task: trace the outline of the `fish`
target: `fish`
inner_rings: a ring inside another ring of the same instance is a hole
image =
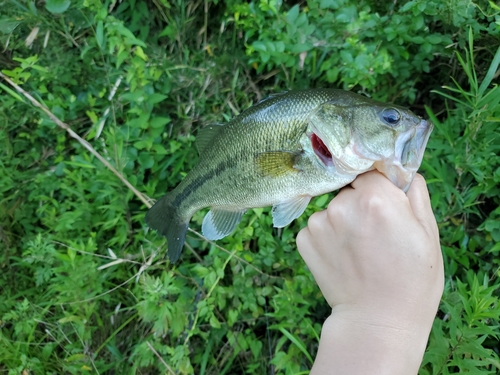
[[[179,260],[191,217],[200,209],[211,208],[202,221],[202,234],[206,239],[216,241],[233,233],[247,209],[272,206],[273,226],[279,228],[285,227],[304,212],[312,197],[334,191],[351,183],[358,175],[374,169],[378,170],[403,191],[407,191],[421,163],[426,145],[433,128],[432,123],[423,119],[404,107],[380,102],[349,91],[328,88],[285,92],[272,95],[244,111],[224,125],[208,125],[199,130],[196,142],[200,160],[177,186],[157,201],[144,217],[147,225],[167,238],[168,259],[174,263]]]

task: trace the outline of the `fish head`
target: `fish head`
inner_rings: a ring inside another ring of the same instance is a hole
[[[371,170],[377,169],[403,191],[407,191],[421,163],[427,142],[433,127],[432,123],[417,116],[407,108],[379,102],[357,95],[355,99],[343,105],[325,105],[315,113],[316,119],[312,121],[313,125],[309,135],[311,146],[319,160],[327,167],[335,168],[336,173],[355,175]]]
[[[406,193],[421,163],[427,142],[434,126],[431,123],[417,116],[409,110],[398,106],[378,103],[365,108],[361,107],[353,113],[353,121],[351,125],[353,130],[354,150],[360,157],[375,161],[373,166]]]

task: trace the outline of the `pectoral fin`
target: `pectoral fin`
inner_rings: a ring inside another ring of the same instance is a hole
[[[256,156],[256,165],[257,169],[263,176],[280,177],[290,173],[296,173],[300,171],[294,167],[298,162],[301,156],[301,152],[281,151],[273,151],[269,152],[265,152]]]
[[[279,228],[284,227],[290,223],[295,219],[302,215],[310,201],[312,197],[310,196],[300,196],[293,199],[275,204],[272,209],[273,221],[273,226]]]
[[[236,228],[240,221],[242,216],[247,210],[237,211],[227,211],[215,209],[211,209],[204,218],[202,225],[202,232],[205,237],[210,240],[217,240],[225,237],[231,233]]]

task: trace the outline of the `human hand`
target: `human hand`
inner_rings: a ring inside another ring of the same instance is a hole
[[[327,210],[313,214],[307,226],[297,236],[298,249],[316,280],[325,298],[332,308],[331,322],[323,326],[342,330],[348,328],[351,335],[355,333],[373,335],[384,341],[389,347],[396,342],[407,339],[418,345],[419,350],[422,354],[436,313],[443,289],[444,275],[437,225],[431,209],[425,181],[420,175],[416,176],[406,195],[378,172],[369,172],[358,177],[349,187],[342,189],[329,205]]]

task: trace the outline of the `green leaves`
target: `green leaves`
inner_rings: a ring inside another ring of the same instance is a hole
[[[296,4],[288,11],[286,17],[286,21],[291,24],[294,24],[297,19],[299,15],[299,6],[300,5]]]
[[[498,356],[493,350],[484,348],[488,336],[497,339],[500,332],[498,324],[491,322],[498,322],[500,315],[500,310],[498,306],[498,298],[493,296],[500,286],[497,282],[490,287],[486,274],[482,280],[470,270],[467,274],[467,284],[460,281],[451,284],[452,290],[446,288],[443,300],[444,319],[436,319],[431,335],[428,351],[426,352],[420,374],[452,373],[455,366],[463,372],[475,372],[479,374],[496,374],[500,368],[500,361]]]
[[[280,327],[279,329],[281,333],[291,341],[294,345],[298,347],[303,354],[307,357],[311,364],[312,365],[314,361],[307,351],[306,346],[298,337],[294,335],[284,328]]]
[[[8,2],[0,22],[4,27],[0,34],[2,71],[67,123],[141,191],[155,199],[176,186],[199,158],[193,144],[199,127],[226,121],[266,95],[292,87],[341,86],[409,106],[414,99],[416,111],[427,105],[427,115],[435,125],[422,168],[429,185],[434,212],[438,220],[445,262],[447,286],[420,374],[475,373],[498,373],[500,230],[499,89],[495,81],[500,63],[495,22],[465,2],[419,1],[378,3],[343,0],[312,0],[295,4],[266,0],[258,1],[206,2],[206,6],[192,7],[188,2],[159,2],[154,11],[143,2],[125,0],[108,4],[89,0],[77,11],[66,1],[28,2]],[[3,80],[0,84],[0,283],[2,298],[0,305],[0,369],[12,373],[104,373],[111,368],[122,374],[171,372],[182,374],[263,374],[272,367],[277,374],[307,374],[311,368],[322,324],[331,311],[297,251],[294,238],[311,214],[325,208],[334,194],[314,198],[304,215],[287,228],[273,229],[269,208],[250,209],[233,235],[214,244],[197,236],[205,211],[196,213],[191,222],[182,261],[172,266],[165,258],[165,240],[145,228],[145,206],[104,166]],[[25,41],[36,27],[40,30],[28,49]],[[429,94],[429,89],[442,86],[443,95]],[[468,24],[482,33],[462,33]],[[491,3],[484,13],[491,14],[498,10]]]
[[[71,0],[46,0],[45,7],[49,12],[56,14],[60,14],[64,12],[68,9],[71,4]]]
[[[500,333],[498,323],[500,315],[498,295],[499,284],[498,273],[499,262],[496,255],[499,249],[498,242],[500,238],[498,225],[500,200],[498,185],[495,181],[495,172],[500,166],[500,159],[495,151],[499,148],[500,138],[496,132],[497,124],[491,120],[499,116],[496,103],[498,86],[491,84],[492,72],[497,72],[499,51],[491,59],[478,62],[473,42],[473,34],[470,30],[465,56],[463,51],[457,52],[457,60],[461,64],[463,73],[461,83],[454,79],[455,86],[446,86],[448,92],[438,92],[456,105],[448,107],[447,117],[443,123],[429,112],[436,128],[428,146],[429,157],[423,168],[425,173],[436,178],[429,187],[441,234],[447,275],[453,275],[443,297],[442,318],[436,320],[421,372],[423,374],[451,373],[457,368],[462,372],[493,374],[498,372],[500,365],[498,356],[492,348]],[[485,73],[483,77],[476,71],[479,63]]]
[[[250,61],[258,73],[277,69],[287,88],[304,85],[323,85],[327,83],[335,83],[347,89],[360,85],[363,89],[372,90],[376,87],[381,97],[390,97],[394,80],[399,85],[407,85],[408,89],[399,94],[411,101],[415,95],[411,88],[414,84],[412,72],[422,71],[429,72],[434,56],[449,56],[450,52],[445,47],[453,43],[447,31],[433,26],[436,21],[434,9],[438,7],[451,11],[439,1],[428,2],[410,1],[396,9],[398,5],[382,5],[384,13],[373,11],[368,4],[345,1],[308,1],[307,6],[295,5],[288,9],[284,7],[276,14],[262,12],[255,7],[255,3],[232,5],[238,14],[235,18],[238,29],[245,33]],[[390,13],[391,17],[380,15]]]
[[[100,48],[103,48],[104,46],[104,25],[103,21],[99,21],[97,22],[96,31],[96,40]]]

